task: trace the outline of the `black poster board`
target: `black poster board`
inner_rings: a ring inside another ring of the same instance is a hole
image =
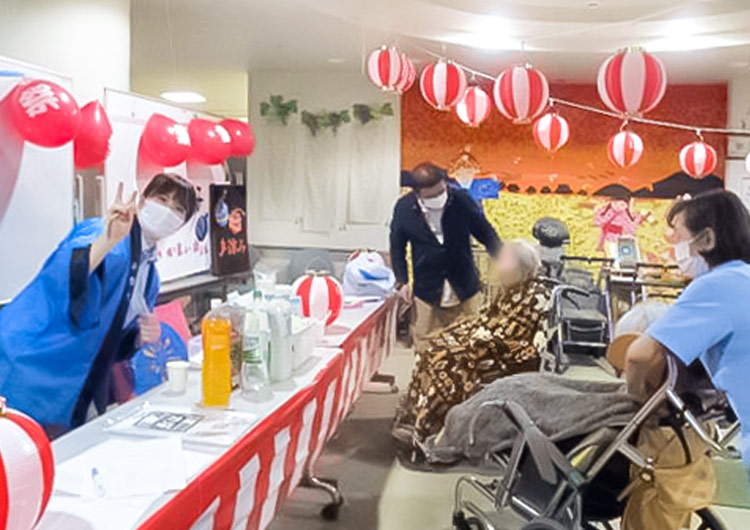
[[[249,271],[250,267],[248,241],[246,205],[246,186],[226,184],[211,184],[210,189],[211,247],[211,273],[218,276]]]

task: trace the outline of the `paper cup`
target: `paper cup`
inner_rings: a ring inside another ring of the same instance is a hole
[[[174,394],[181,394],[186,391],[189,362],[181,360],[174,360],[166,362],[166,365],[169,391]]]

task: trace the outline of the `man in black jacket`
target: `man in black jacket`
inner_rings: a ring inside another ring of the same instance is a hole
[[[422,352],[425,347],[425,336],[449,324],[460,316],[476,313],[481,303],[479,274],[473,259],[471,244],[472,235],[485,246],[491,255],[495,255],[501,245],[498,236],[470,195],[461,189],[448,187],[444,170],[424,162],[413,169],[412,175],[416,190],[398,199],[391,224],[390,244],[392,264],[400,293],[406,300],[410,300],[406,256],[406,245],[411,242],[414,283],[414,309],[416,313],[413,331],[416,352]]]

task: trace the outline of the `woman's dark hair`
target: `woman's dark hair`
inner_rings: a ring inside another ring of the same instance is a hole
[[[422,163],[416,166],[415,166],[411,173],[416,189],[426,188],[431,187],[442,181],[447,179],[447,172],[434,164],[428,163]]]
[[[143,196],[147,198],[157,195],[164,195],[172,197],[177,203],[181,205],[185,212],[185,223],[195,214],[198,209],[198,200],[194,186],[184,178],[176,174],[168,174],[162,173],[154,176],[144,189]]]
[[[683,213],[686,228],[694,235],[698,235],[707,228],[712,228],[716,239],[714,249],[701,253],[711,267],[733,260],[740,260],[750,263],[750,215],[738,196],[731,192],[723,190],[713,190],[688,199],[679,201],[672,206],[666,218],[671,227],[677,214]]]

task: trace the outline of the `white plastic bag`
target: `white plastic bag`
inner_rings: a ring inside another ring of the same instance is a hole
[[[343,286],[344,294],[352,296],[376,296],[385,297],[395,286],[395,277],[393,271],[386,266],[381,255],[373,251],[358,251],[351,255],[345,269]]]

